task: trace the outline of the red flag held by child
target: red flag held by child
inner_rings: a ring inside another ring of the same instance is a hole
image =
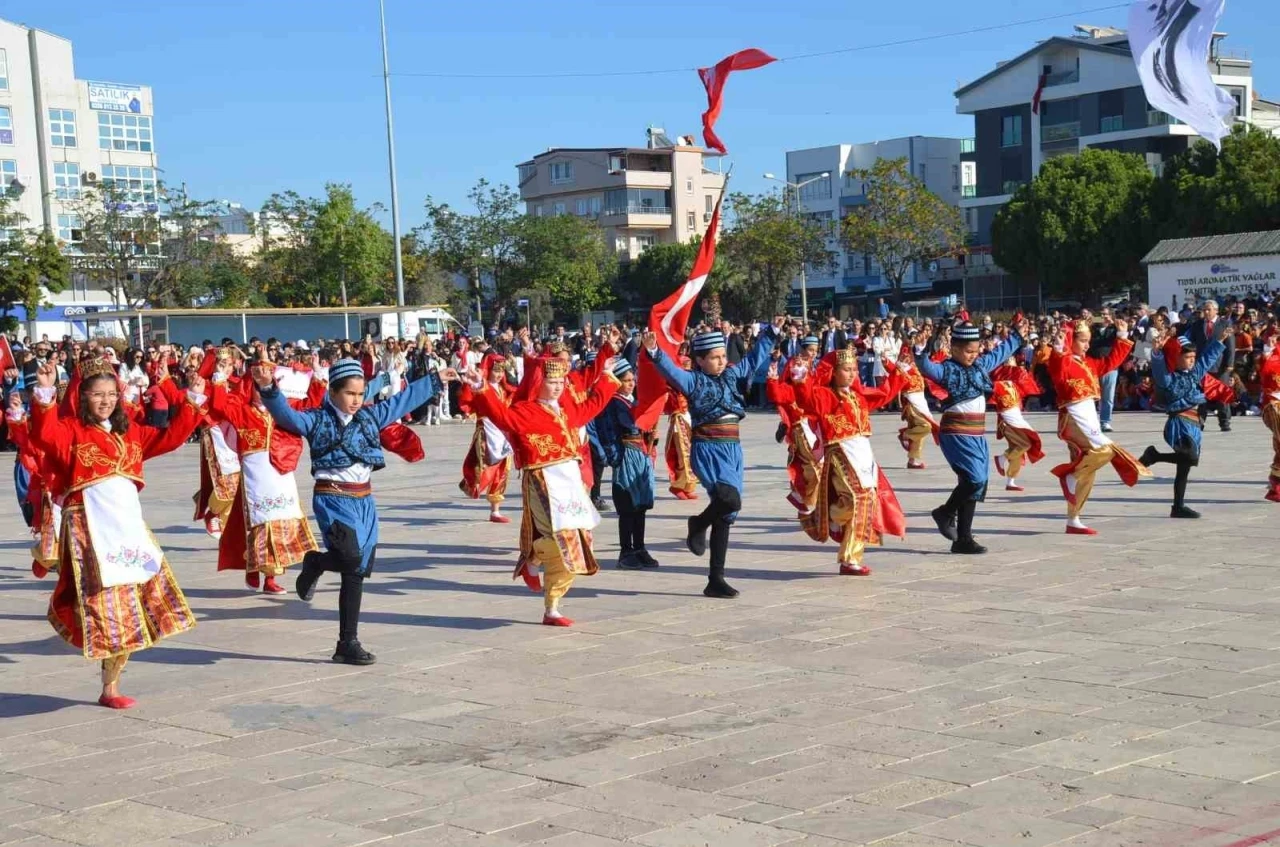
[[[700,68],[698,72],[708,95],[708,108],[703,114],[703,129],[704,141],[707,147],[723,153],[728,151],[713,129],[722,109],[724,87],[728,77],[732,71],[755,69],[778,60],[760,50],[752,48],[740,51],[722,60],[712,67]]]

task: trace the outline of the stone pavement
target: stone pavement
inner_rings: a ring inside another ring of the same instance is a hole
[[[384,544],[366,592],[361,638],[381,661],[364,670],[329,663],[336,632],[336,583],[327,577],[313,603],[245,594],[237,576],[214,573],[214,544],[190,521],[194,449],[151,463],[143,502],[200,622],[195,630],[135,657],[123,682],[141,706],[121,715],[96,707],[97,669],[62,645],[43,618],[51,583],[32,580],[24,551],[29,542],[11,500],[0,515],[0,844],[156,847],[291,845],[647,847],[944,847],[1121,847],[1250,847],[1280,840],[1280,587],[1276,574],[1280,508],[1261,500],[1272,448],[1259,418],[1238,420],[1234,434],[1206,433],[1206,459],[1193,478],[1190,500],[1206,514],[1200,523],[1169,521],[1170,472],[1129,492],[1107,470],[1086,515],[1102,534],[1093,540],[1063,536],[1063,506],[1048,468],[1063,456],[1049,416],[1033,415],[1051,456],[1024,475],[1029,491],[1015,498],[998,489],[978,513],[978,534],[994,551],[981,559],[951,557],[926,516],[952,483],[936,447],[928,447],[929,471],[907,474],[893,416],[876,415],[875,447],[908,512],[913,534],[869,553],[872,579],[836,577],[832,551],[802,537],[783,499],[783,448],[772,441],[773,417],[748,420],[749,489],[729,561],[739,601],[702,599],[704,566],[681,548],[684,518],[701,506],[663,496],[649,522],[651,549],[664,562],[660,572],[616,572],[616,531],[609,515],[596,538],[605,570],[575,587],[565,608],[580,624],[567,632],[539,627],[541,601],[510,578],[519,523],[494,527],[455,487],[469,425],[424,429],[429,465],[393,467],[377,476]],[[1136,452],[1157,437],[1162,417],[1129,415],[1118,418],[1116,438]]]

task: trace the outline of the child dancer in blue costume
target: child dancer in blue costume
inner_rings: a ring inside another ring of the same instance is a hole
[[[1163,462],[1175,465],[1174,499],[1170,517],[1181,519],[1196,519],[1201,515],[1184,504],[1190,470],[1199,464],[1203,425],[1198,410],[1207,401],[1202,386],[1205,375],[1216,366],[1224,351],[1222,337],[1235,330],[1228,321],[1219,321],[1215,336],[1205,347],[1203,356],[1197,357],[1197,348],[1189,338],[1178,338],[1163,351],[1156,349],[1152,357],[1152,373],[1158,397],[1163,401],[1168,416],[1163,435],[1172,452],[1162,454],[1150,445],[1139,460],[1147,467]],[[1171,369],[1169,359],[1173,359],[1175,369]]]
[[[918,337],[914,349],[917,367],[924,376],[937,384],[948,393],[942,404],[940,446],[945,457],[959,481],[947,502],[931,512],[940,533],[952,542],[952,554],[982,554],[988,551],[975,541],[972,534],[972,524],[977,504],[985,499],[989,474],[990,456],[986,437],[986,398],[994,390],[990,374],[1021,349],[1027,329],[1026,319],[1020,319],[1009,336],[993,350],[981,356],[980,329],[969,323],[958,324],[952,329],[951,358],[941,363],[930,361],[927,348],[928,334]]]
[[[760,334],[750,352],[736,365],[728,366],[725,336],[720,332],[708,332],[695,336],[693,343],[695,370],[686,371],[662,352],[653,333],[646,333],[643,339],[644,349],[666,381],[688,399],[693,431],[691,462],[694,472],[708,492],[710,503],[702,513],[689,519],[687,546],[697,557],[707,553],[707,533],[710,529],[710,555],[709,580],[703,595],[715,598],[734,598],[740,593],[724,580],[724,571],[730,529],[742,505],[744,460],[739,435],[739,423],[746,416],[745,403],[738,386],[740,380],[748,384],[768,361],[785,317],[779,316]]]
[[[309,441],[314,479],[313,510],[324,539],[326,551],[308,553],[296,583],[298,596],[310,602],[320,575],[325,571],[340,572],[342,581],[339,596],[340,635],[332,661],[364,666],[375,662],[375,656],[364,649],[358,639],[358,622],[364,580],[372,571],[378,539],[378,522],[371,484],[371,474],[385,466],[379,432],[442,391],[442,381],[457,380],[457,372],[451,369],[425,375],[391,398],[365,407],[366,384],[360,362],[345,358],[331,365],[329,388],[324,404],[316,410],[295,411],[275,384],[272,364],[259,362],[252,371],[265,407],[280,427]]]
[[[612,469],[612,488],[613,504],[617,513],[621,551],[617,566],[622,569],[657,568],[659,563],[647,551],[645,543],[646,513],[653,507],[655,500],[655,476],[652,456],[655,440],[653,431],[641,431],[637,426],[634,417],[636,374],[626,358],[617,358],[612,374],[620,381],[620,387],[602,413],[594,420],[599,444],[606,462]]]

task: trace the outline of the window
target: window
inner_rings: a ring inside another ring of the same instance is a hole
[[[14,143],[13,138],[13,129],[11,108],[7,106],[0,106],[0,144],[11,145]]]
[[[99,149],[132,152],[153,152],[152,118],[148,116],[102,112],[98,116]]]
[[[687,229],[692,230],[690,231],[696,230],[696,213],[692,211],[686,212],[686,223]]]
[[[587,208],[588,206],[586,198],[581,198],[576,201],[576,215],[581,216],[587,215]]]
[[[75,245],[83,242],[82,222],[80,216],[72,214],[58,214],[56,218],[58,239],[68,245]]]
[[[627,161],[625,155],[610,155],[609,160],[609,173],[616,173],[625,172],[627,169]]]
[[[531,212],[534,217],[541,217],[543,214],[543,209],[542,205],[538,204],[533,206]]]
[[[54,194],[56,199],[65,200],[76,200],[81,198],[80,181],[80,167],[78,163],[68,162],[55,162],[53,167],[55,183]]]
[[[17,180],[17,164],[16,160],[0,160],[0,189],[7,189],[11,184]]]
[[[0,49],[0,91],[5,91],[9,89],[7,70],[7,54],[4,49]]]
[[[556,202],[553,207],[553,216],[563,216],[566,212],[566,204],[563,202]]]
[[[1241,87],[1233,86],[1227,88],[1227,93],[1231,96],[1235,103],[1234,117],[1238,118],[1243,118],[1246,112],[1245,107],[1245,89]]]
[[[1022,115],[1011,115],[1002,117],[1001,143],[1002,147],[1014,147],[1022,145]]]
[[[618,252],[629,252],[629,241],[627,236],[617,236],[615,239],[615,250]]]
[[[1102,117],[1100,121],[1100,132],[1105,133],[1122,131],[1124,128],[1124,120],[1123,115]]]
[[[593,216],[600,216],[602,205],[602,198],[599,196],[594,196],[590,198],[590,214]]]
[[[961,181],[960,180],[960,167],[958,164],[951,167],[952,173],[953,191],[957,191],[960,190]]]
[[[710,216],[714,210],[714,199],[712,195],[705,195],[704,210],[704,215]]]
[[[613,189],[606,191],[604,199],[605,215],[631,214],[671,214],[671,191],[658,189],[630,188],[628,189]]]
[[[551,184],[560,184],[571,183],[573,180],[573,166],[571,162],[558,162],[550,164]]]
[[[102,182],[104,187],[111,187],[123,193],[123,199],[132,204],[150,207],[157,205],[157,195],[156,172],[154,168],[146,167],[104,165],[102,169]]]
[[[803,186],[799,189],[799,198],[801,202],[830,199],[832,190],[830,174],[823,176],[818,173],[809,173],[807,174],[798,174],[795,179],[796,184]]]
[[[686,194],[692,196],[694,193],[694,181],[691,177],[686,179]]]
[[[519,183],[522,185],[532,179],[536,176],[537,168],[536,164],[530,163],[518,166],[519,178]]]
[[[637,235],[635,238],[637,248],[640,253],[644,253],[649,248],[653,246],[655,242],[655,237],[652,235]]]
[[[50,132],[50,144],[55,147],[76,147],[76,127],[74,110],[50,108],[48,112]]]

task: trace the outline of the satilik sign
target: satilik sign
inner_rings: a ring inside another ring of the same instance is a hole
[[[89,107],[95,110],[122,112],[142,114],[142,86],[91,81],[87,82]]]

